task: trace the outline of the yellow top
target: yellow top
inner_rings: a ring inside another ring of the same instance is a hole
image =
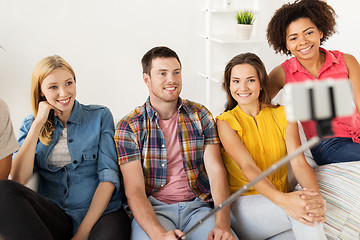
[[[242,111],[238,105],[233,109],[223,113],[215,119],[227,121],[231,127],[236,131],[258,167],[263,171],[286,155],[285,135],[287,123],[283,106],[275,108],[266,107],[262,109],[256,117],[256,123],[253,118]],[[224,163],[227,170],[227,174],[231,195],[249,182],[242,173],[241,169],[227,153],[223,147],[221,147],[221,152]],[[289,186],[287,176],[287,164],[286,164],[274,173],[267,177],[277,189],[282,192],[288,192]],[[243,195],[259,194],[253,187]]]

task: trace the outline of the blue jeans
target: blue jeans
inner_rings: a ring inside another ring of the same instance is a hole
[[[311,149],[311,152],[314,158],[315,162],[319,165],[323,165],[327,164],[345,162],[356,161],[360,161],[360,144],[353,142],[351,138],[335,137],[337,138],[330,138],[322,140],[319,144]]]
[[[167,204],[160,201],[151,196],[148,198],[152,205],[157,218],[162,226],[168,231],[178,229],[184,232],[188,231],[194,225],[207,214],[212,210],[212,205],[209,203],[203,202],[198,199],[188,202],[181,202],[174,204]],[[215,224],[215,215],[208,219],[187,238],[189,240],[207,240],[209,232],[214,228]],[[149,239],[148,235],[147,235],[136,221],[137,220],[133,219],[132,224],[132,229],[131,240],[144,240]]]

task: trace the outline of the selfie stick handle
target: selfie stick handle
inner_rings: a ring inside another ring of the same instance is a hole
[[[210,217],[235,200],[245,192],[251,187],[266,177],[274,172],[279,168],[288,162],[293,158],[316,145],[320,140],[320,138],[316,136],[311,139],[307,142],[288,155],[279,160],[279,161],[271,166],[259,175],[252,181],[247,184],[233,194],[223,202],[213,209],[204,217],[200,220],[181,237],[177,240],[184,240],[195,230],[205,221]]]

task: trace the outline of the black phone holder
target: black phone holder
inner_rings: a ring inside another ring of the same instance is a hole
[[[330,98],[329,101],[331,113],[331,117],[329,118],[321,119],[317,119],[315,113],[314,93],[313,89],[309,89],[310,110],[311,116],[311,120],[317,121],[316,122],[316,130],[319,137],[329,136],[333,135],[332,126],[332,120],[336,115],[335,104],[333,88],[331,85],[328,89]]]

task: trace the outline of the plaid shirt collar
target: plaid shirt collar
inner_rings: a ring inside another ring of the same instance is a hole
[[[156,121],[157,120],[159,119],[159,115],[156,111],[151,105],[150,101],[150,97],[148,97],[145,104],[145,108],[149,119],[151,121],[153,121],[155,117]],[[178,101],[178,110],[183,109],[188,113],[189,113],[188,109],[186,107],[183,103],[182,99],[179,96]]]

